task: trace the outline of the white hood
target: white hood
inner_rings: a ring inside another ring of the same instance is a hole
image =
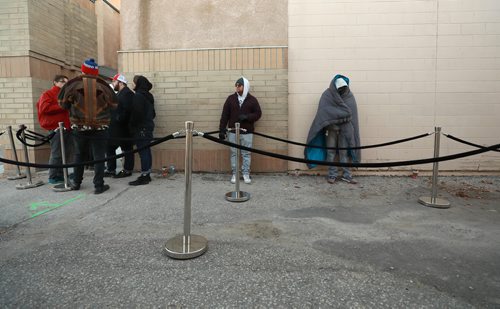
[[[249,81],[244,77],[242,75],[241,79],[242,78],[244,82],[244,87],[243,92],[241,96],[237,93],[238,97],[238,99],[240,106],[242,105],[248,94],[250,87]]]

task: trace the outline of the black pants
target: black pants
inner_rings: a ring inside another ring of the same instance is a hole
[[[105,159],[105,155],[107,143],[107,130],[91,130],[89,131],[82,131],[76,132],[74,136],[75,140],[75,145],[77,149],[77,153],[75,156],[75,163],[79,163],[83,162],[83,158],[89,157],[88,152],[90,151],[94,160],[98,160]],[[104,185],[104,162],[94,163],[94,176],[93,181],[95,189]],[[83,180],[84,166],[76,166],[74,169],[74,184],[81,184],[82,180]]]
[[[131,143],[122,143],[118,145],[116,144],[109,144],[107,147],[107,157],[115,156],[116,154],[116,150],[119,146],[123,152],[133,150],[133,144]],[[125,171],[129,171],[132,172],[134,168],[134,153],[129,153],[124,156],[124,163],[123,168]],[[107,160],[106,164],[107,168],[107,171],[115,171],[116,169],[117,164],[116,163],[116,159],[109,159],[111,160]]]

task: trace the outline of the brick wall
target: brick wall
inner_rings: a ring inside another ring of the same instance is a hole
[[[351,77],[351,89],[357,97],[362,145],[375,144],[434,131],[434,126],[441,126],[444,132],[483,145],[497,144],[500,130],[500,46],[500,2],[484,0],[470,1],[463,0],[451,1],[438,0],[428,1],[413,1],[347,0],[343,2],[289,0],[289,136],[291,140],[305,141],[311,121],[315,115],[319,98],[337,72]],[[433,137],[425,139],[389,147],[365,150],[362,157],[364,162],[380,162],[433,157]],[[500,170],[500,155],[491,153],[440,163],[440,169],[471,171]],[[474,149],[442,137],[441,156]],[[302,148],[290,147],[290,155],[302,156]],[[291,164],[289,168],[306,168],[300,164]],[[415,167],[429,169],[430,165]]]
[[[29,33],[27,11],[28,13],[28,1],[26,0],[13,1],[5,0],[0,0],[0,23],[1,27],[0,34],[0,56],[13,56],[26,55],[29,45]]]
[[[52,80],[55,74],[65,74],[71,77],[75,75],[75,69],[79,70],[82,60],[89,57],[97,57],[97,40],[96,19],[94,9],[94,4],[87,0],[9,1],[0,0],[0,23],[3,27],[0,31],[0,132],[10,125],[15,132],[20,124],[25,124],[30,130],[34,130],[43,134],[47,133],[39,127],[37,116],[36,103],[41,93],[52,86]],[[44,146],[37,148],[29,148],[31,162],[46,163],[49,155],[48,146]],[[0,139],[0,147],[6,150],[4,154],[6,158],[13,158],[10,143],[6,133]],[[20,158],[24,160],[21,144],[16,142],[16,146]],[[4,169],[13,169],[8,164]]]
[[[259,100],[263,113],[262,118],[257,122],[256,131],[275,136],[286,138],[288,129],[287,124],[287,48],[240,48],[231,49],[178,50],[143,52],[126,52],[120,53],[119,59],[122,70],[130,81],[135,74],[142,74],[149,78],[154,84],[153,92],[157,114],[155,136],[164,136],[184,128],[185,121],[195,121],[195,130],[206,131],[217,131],[223,104],[227,96],[234,92],[234,83],[242,75],[249,79],[251,87],[250,92]],[[197,136],[194,147],[194,171],[226,171],[230,170],[228,148]],[[166,142],[153,149],[154,169],[172,163],[181,168],[184,164],[184,140]],[[286,162],[253,154],[252,171],[286,171]],[[254,137],[254,147],[280,153],[287,153],[286,144],[273,142],[259,137]]]

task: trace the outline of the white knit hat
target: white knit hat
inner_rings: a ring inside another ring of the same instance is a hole
[[[347,82],[342,78],[338,78],[335,82],[335,87],[338,89],[345,86],[348,86]]]

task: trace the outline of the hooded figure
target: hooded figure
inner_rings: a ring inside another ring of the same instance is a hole
[[[349,79],[342,75],[336,75],[329,85],[329,88],[324,91],[320,99],[317,112],[309,131],[307,139],[307,144],[313,146],[326,147],[326,135],[327,128],[331,125],[337,125],[340,130],[340,138],[343,138],[348,147],[359,147],[360,145],[358,118],[356,101],[348,86],[349,84]],[[304,151],[305,158],[309,160],[314,160],[325,161],[327,157],[327,150],[323,148],[306,147]],[[353,162],[360,162],[361,158],[361,151],[358,149],[348,150],[348,155]],[[308,168],[313,168],[317,165],[312,164],[308,164]],[[336,86],[340,86],[338,90]],[[337,80],[342,79],[342,81]]]
[[[137,148],[141,148],[150,144],[153,138],[153,131],[155,126],[154,119],[156,115],[154,105],[154,96],[149,92],[152,88],[152,85],[146,77],[142,76],[134,76],[135,89],[135,94],[133,98],[132,108],[129,125],[131,132],[136,140],[135,142]],[[152,165],[152,156],[151,149],[148,147],[139,152],[141,167],[141,174],[135,181],[129,182],[129,185],[137,186],[138,185],[147,185],[151,180],[150,176]]]
[[[146,77],[142,76],[138,76],[135,81],[135,89],[134,87],[135,94],[133,99],[132,108],[129,125],[130,129],[133,134],[137,134],[141,131],[148,131],[153,132],[155,124],[153,120],[156,115],[154,105],[154,98],[150,91],[153,86]]]
[[[224,104],[220,120],[219,129],[219,139],[226,139],[227,128],[235,129],[235,122],[240,123],[240,128],[245,130],[240,133],[240,144],[247,147],[252,147],[253,139],[253,133],[255,129],[255,122],[259,120],[262,114],[258,100],[253,95],[249,93],[250,85],[248,80],[244,77],[240,77],[235,83],[236,92],[228,96]],[[251,183],[250,174],[251,156],[249,151],[242,150],[241,153],[243,159],[242,166],[243,178],[246,184]],[[232,174],[231,182],[235,184],[236,178],[236,163],[236,149],[231,147],[231,154],[230,158],[231,164]],[[234,131],[227,135],[229,141],[235,143],[236,139]]]

